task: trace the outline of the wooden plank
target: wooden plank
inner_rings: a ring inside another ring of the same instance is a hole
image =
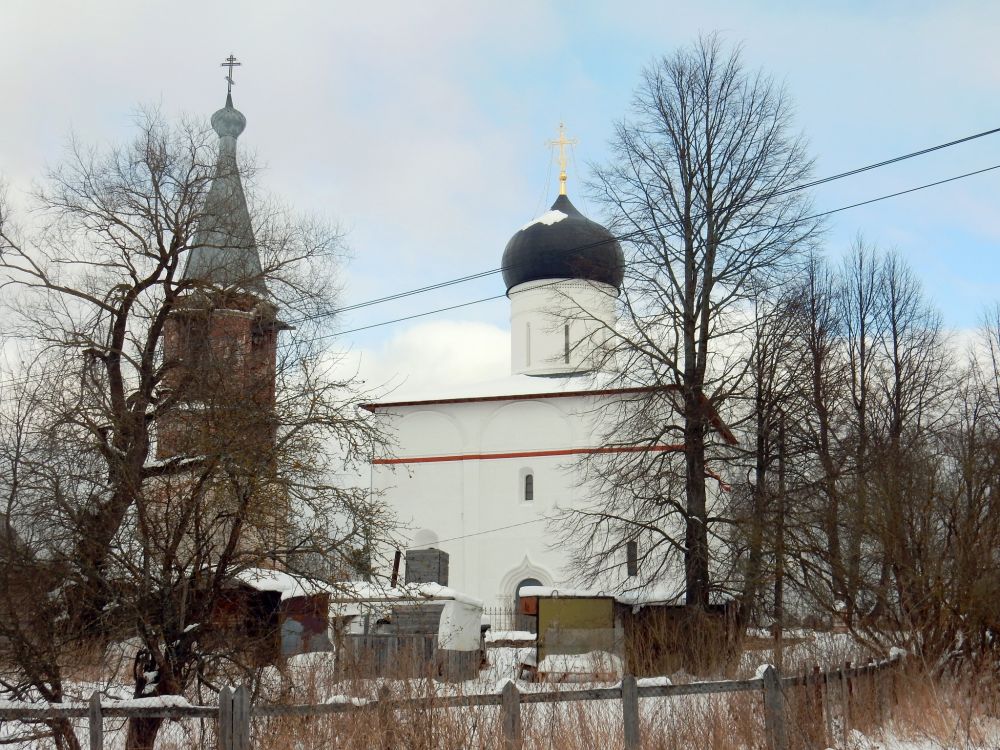
[[[763,675],[765,719],[765,726],[771,750],[788,750],[787,738],[785,727],[783,699],[781,682],[774,667],[769,665]]]
[[[103,750],[103,718],[101,710],[100,692],[94,691],[91,696],[89,703],[88,716],[89,744],[90,750]]]
[[[233,743],[233,695],[230,687],[223,687],[219,694],[218,721],[218,746],[219,750],[234,750]]]
[[[850,705],[847,670],[840,670],[838,674],[838,680],[840,691],[842,725],[843,747],[849,747],[850,727],[851,720],[850,713]]]
[[[637,680],[633,675],[628,675],[623,678],[621,692],[623,718],[624,744],[625,750],[639,750],[640,746],[639,705],[639,698]]]
[[[250,750],[250,722],[251,716],[249,690],[244,686],[239,686],[233,696],[232,722],[233,728],[232,732],[233,750]]]
[[[701,682],[675,685],[639,686],[639,697],[667,697],[685,695],[710,694],[736,692],[749,692],[761,690],[764,685],[760,678],[740,681]]]
[[[218,709],[214,706],[181,706],[135,707],[102,705],[102,713],[105,718],[162,718],[167,719],[200,718],[212,719],[218,715]]]
[[[145,707],[102,705],[102,714],[104,718],[167,718],[171,719],[190,718],[214,718],[217,714],[217,708],[213,706],[149,706]],[[51,719],[87,719],[89,715],[89,705],[80,705],[58,709],[57,704],[37,707],[10,707],[0,708],[0,721],[33,721]]]
[[[521,750],[521,725],[520,694],[514,682],[508,681],[502,690],[501,717],[501,730],[504,750]]]
[[[823,681],[820,686],[822,703],[822,708],[825,725],[825,744],[830,747],[834,742],[833,722],[831,706],[829,694],[829,683],[828,674],[822,672]],[[817,665],[816,670],[820,669]]]

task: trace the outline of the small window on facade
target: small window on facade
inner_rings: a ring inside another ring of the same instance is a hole
[[[523,494],[523,502],[533,502],[534,498],[534,488],[533,473],[528,473],[524,475]]]
[[[569,365],[570,359],[570,328],[568,323],[564,327],[564,362]]]

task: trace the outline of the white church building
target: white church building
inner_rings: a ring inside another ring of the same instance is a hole
[[[514,603],[520,585],[566,586],[573,582],[566,549],[554,543],[547,521],[557,510],[579,504],[586,489],[579,486],[576,464],[583,455],[602,450],[595,407],[603,400],[634,391],[601,387],[611,379],[598,372],[601,357],[595,356],[615,326],[617,302],[624,276],[624,255],[618,242],[607,229],[583,216],[567,198],[565,165],[560,176],[560,194],[551,209],[513,234],[502,256],[503,277],[510,303],[511,373],[497,380],[437,393],[394,394],[364,407],[382,418],[396,442],[392,456],[373,460],[372,485],[391,504],[404,527],[409,549],[437,548],[449,554],[449,585],[494,606]]]

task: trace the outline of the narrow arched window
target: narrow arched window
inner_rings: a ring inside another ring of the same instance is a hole
[[[533,502],[534,498],[534,479],[532,473],[527,473],[524,475],[523,494],[523,502]]]
[[[570,329],[569,324],[565,324],[564,329],[564,362],[569,365],[570,359]]]

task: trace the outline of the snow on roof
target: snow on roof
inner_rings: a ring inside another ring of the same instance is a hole
[[[420,601],[427,600],[446,601],[451,600],[482,607],[483,602],[453,589],[434,583],[408,584],[392,587],[364,581],[348,581],[329,583],[313,580],[281,571],[269,569],[251,568],[237,574],[237,579],[259,591],[281,592],[281,600],[321,593],[330,594],[331,601],[343,603],[381,601]]]
[[[563,598],[611,598],[624,605],[635,606],[658,604],[672,605],[681,603],[680,598],[675,591],[671,591],[660,589],[651,589],[616,593],[600,590],[593,590],[547,587],[542,586],[522,586],[517,593],[521,597]]]
[[[369,601],[414,601],[427,600],[446,601],[451,600],[483,608],[483,601],[467,595],[454,589],[435,583],[405,584],[393,588],[375,583],[359,581],[337,583],[332,600],[340,602]]]
[[[270,569],[256,568],[251,568],[238,572],[235,578],[258,591],[281,592],[281,600],[327,592],[331,590],[330,585],[303,577],[293,575],[287,572]]]
[[[530,222],[521,227],[520,231],[524,231],[534,225],[541,224],[550,226],[565,219],[569,215],[562,211],[554,209],[546,212]]]
[[[612,590],[559,588],[542,586],[523,586],[518,591],[519,597],[566,598],[611,598],[620,604],[637,608],[650,605],[679,606],[684,605],[684,595],[675,587],[652,587],[634,590],[616,592]],[[723,605],[731,599],[723,593],[716,591],[710,594],[710,604],[714,606]]]
[[[499,641],[506,642],[534,643],[537,637],[535,633],[527,631],[494,630],[490,629],[485,636],[486,642],[497,642]]]

